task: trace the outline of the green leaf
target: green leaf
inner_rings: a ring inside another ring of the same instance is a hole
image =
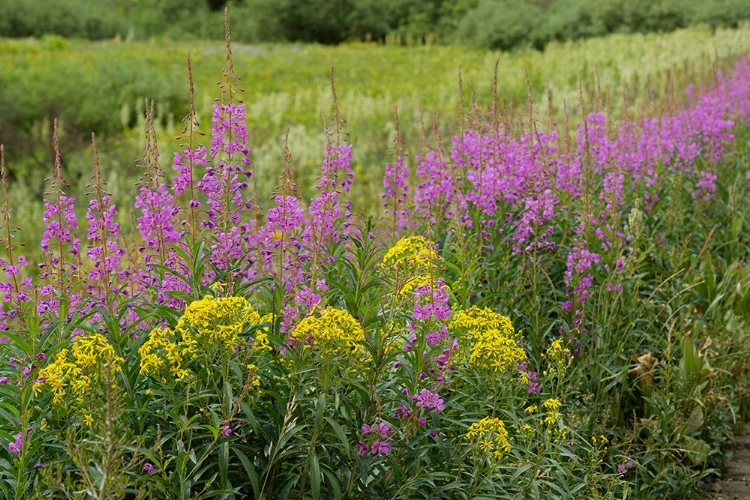
[[[260,492],[259,480],[257,472],[255,468],[250,460],[245,453],[233,447],[232,450],[239,459],[250,481],[250,483],[253,489],[254,495],[257,498]]]
[[[336,435],[338,439],[347,458],[351,459],[351,449],[350,444],[345,431],[341,425],[337,421],[330,417],[325,417],[325,419],[328,423]]]
[[[710,445],[701,439],[696,439],[689,436],[682,436],[682,440],[685,447],[685,454],[692,462],[694,466],[698,466],[706,461],[711,450]]]
[[[321,492],[321,474],[319,460],[315,449],[311,449],[309,454],[310,470],[310,483],[313,500],[319,500]]]
[[[324,467],[322,470],[323,474],[334,493],[334,499],[339,500],[343,497],[341,486],[336,476],[331,471]]]

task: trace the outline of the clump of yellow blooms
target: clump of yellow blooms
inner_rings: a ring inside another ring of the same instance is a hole
[[[545,423],[549,426],[553,426],[557,423],[558,419],[562,418],[562,414],[558,411],[561,406],[561,403],[558,399],[552,398],[545,401],[542,405],[546,411]]]
[[[554,370],[562,367],[566,367],[572,362],[573,358],[570,351],[567,347],[563,347],[562,340],[558,338],[552,342],[543,356],[547,359],[550,364],[550,369]]]
[[[256,330],[255,342],[252,347],[259,352],[271,352],[273,349],[270,343],[268,335],[270,327],[266,326],[257,331]],[[272,323],[273,319],[273,315],[269,313],[260,318],[259,323]]]
[[[331,307],[327,307],[320,315],[311,315],[305,318],[296,326],[291,336],[307,348],[313,347],[319,351],[324,358],[338,357],[350,359],[354,358],[361,359],[364,355],[365,331],[359,323],[348,311]]]
[[[157,377],[165,368],[178,381],[182,381],[190,377],[190,371],[183,366],[183,354],[193,354],[189,346],[184,344],[182,345],[172,341],[172,331],[167,328],[156,327],[151,331],[147,340],[138,350],[141,360],[140,374],[144,375]]]
[[[383,268],[395,270],[402,268],[406,268],[415,271],[421,271],[421,274],[430,274],[430,271],[436,270],[440,264],[441,258],[434,249],[434,243],[421,236],[411,236],[402,238],[392,247],[388,250],[381,265]]]
[[[593,435],[591,438],[592,447],[588,451],[591,464],[595,466],[601,466],[608,449],[609,441],[606,436],[600,434],[599,436]]]
[[[458,334],[463,334],[470,344],[469,363],[477,368],[498,372],[502,372],[514,368],[516,364],[526,359],[526,352],[517,344],[515,331],[509,318],[487,308],[481,309],[473,305],[469,310],[456,310],[448,325],[450,329]]]
[[[525,408],[524,412],[533,417],[534,428],[528,422],[519,427],[520,433],[528,440],[534,439],[538,432],[544,433],[553,441],[559,443],[564,442],[568,435],[568,428],[564,425],[563,418],[563,414],[559,411],[562,405],[559,399],[551,398],[543,402],[540,408],[544,410],[544,417],[542,420],[541,415],[535,416],[541,409],[536,405],[532,405]]]
[[[455,311],[449,324],[449,328],[454,329],[459,329],[467,333],[493,329],[499,330],[511,337],[514,333],[514,328],[509,318],[501,314],[495,312],[488,308],[481,309],[473,305],[470,309]]]
[[[402,238],[392,247],[387,251],[380,266],[381,271],[395,279],[397,293],[402,296],[421,286],[433,284],[439,272],[442,259],[434,249],[435,243],[421,236],[411,236]]]
[[[53,404],[60,404],[68,392],[75,397],[75,404],[83,404],[92,391],[92,385],[96,377],[106,374],[111,378],[121,367],[124,362],[123,358],[117,355],[113,347],[103,335],[98,333],[88,336],[80,336],[75,339],[70,351],[64,350],[58,353],[55,360],[39,370],[39,379],[44,382],[36,382],[33,387],[34,392],[38,394],[43,388],[48,388],[53,395]]]
[[[158,327],[151,331],[147,340],[138,350],[141,360],[140,373],[144,375],[165,378],[166,374],[178,381],[184,381],[192,376],[187,364],[201,353],[213,353],[217,352],[232,353],[238,346],[238,338],[247,325],[261,324],[261,317],[243,297],[216,297],[206,296],[189,304],[178,322],[174,332],[168,328]],[[261,342],[261,346],[268,346],[267,334],[259,333],[262,338],[256,339],[256,343]]]
[[[544,422],[547,427],[547,432],[555,441],[560,442],[564,441],[566,439],[568,431],[562,420],[563,414],[558,411],[561,406],[561,402],[557,398],[552,398],[545,401],[542,405],[545,410],[545,415]]]
[[[517,363],[526,359],[526,354],[524,350],[517,345],[515,339],[506,335],[503,331],[493,329],[477,333],[474,337],[469,358],[469,362],[474,366],[481,369],[485,369],[496,372],[502,372],[514,368]]]
[[[486,417],[481,420],[472,424],[467,431],[465,438],[474,442],[485,455],[496,459],[500,459],[506,454],[510,452],[510,443],[508,439],[508,433],[502,420],[495,417]]]
[[[187,306],[185,312],[180,318],[175,330],[180,334],[184,343],[192,346],[194,342],[205,345],[211,345],[220,346],[230,352],[237,348],[237,340],[246,324],[260,324],[260,316],[250,305],[244,297],[216,297],[206,296],[202,299],[195,301]]]

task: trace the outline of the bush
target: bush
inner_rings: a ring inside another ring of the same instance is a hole
[[[63,0],[52,2],[41,0],[6,0],[0,4],[0,36],[9,37],[40,37],[46,34],[54,34],[69,38],[85,38],[94,40],[110,38],[127,32],[127,25],[113,10],[112,2],[99,0],[94,2],[83,0]]]

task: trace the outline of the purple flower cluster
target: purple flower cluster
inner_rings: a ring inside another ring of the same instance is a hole
[[[362,425],[363,440],[358,443],[356,447],[360,456],[364,456],[369,452],[373,455],[387,455],[390,451],[392,447],[390,443],[393,431],[388,423],[382,421],[371,426],[366,424]]]
[[[419,394],[412,395],[412,399],[416,402],[416,407],[425,409],[426,410],[433,410],[436,412],[441,412],[445,409],[444,402],[437,392],[433,392],[426,389],[422,389]]]
[[[440,321],[447,320],[450,316],[449,295],[449,291],[443,278],[439,278],[434,285],[428,284],[415,288],[416,302],[414,306],[413,317],[418,320],[425,321],[432,319]]]
[[[634,462],[632,460],[628,460],[626,461],[618,464],[618,473],[622,475],[626,474],[627,472],[635,466]]]
[[[407,202],[409,190],[408,179],[409,181],[409,172],[403,156],[398,156],[395,163],[387,163],[385,167],[385,171],[383,183],[384,191],[380,197],[384,200],[383,205],[386,214],[390,213],[393,218],[394,232],[393,236],[394,238],[401,232],[405,230],[409,227],[409,222],[407,216],[409,212]]]
[[[20,432],[15,435],[15,441],[9,443],[8,449],[11,454],[17,455],[21,453],[23,446],[23,434]]]
[[[85,217],[89,223],[87,238],[91,243],[85,255],[93,261],[93,267],[89,271],[89,278],[88,293],[92,298],[96,297],[101,303],[105,303],[107,291],[121,292],[115,286],[115,280],[125,280],[130,274],[120,267],[121,260],[125,253],[124,248],[120,248],[118,241],[120,233],[119,225],[115,220],[117,213],[115,205],[110,203],[110,196],[104,195],[99,199],[91,199]]]

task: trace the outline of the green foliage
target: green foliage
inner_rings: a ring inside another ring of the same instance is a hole
[[[190,0],[166,0],[155,2],[124,0],[61,0],[50,3],[39,0],[5,0],[0,6],[0,37],[40,37],[47,34],[96,40],[118,36],[132,38],[221,39],[224,6],[231,8],[234,26],[233,39],[243,43],[278,41],[293,41],[337,44],[346,41],[386,41],[399,44],[449,42],[506,50],[531,46],[541,49],[551,42],[602,36],[614,33],[632,33],[665,32],[698,24],[707,24],[713,27],[736,27],[741,21],[750,19],[750,7],[744,0],[632,0],[552,0],[548,1],[504,0]]]
[[[49,34],[59,35],[68,38],[85,38],[91,40],[98,40],[126,34],[127,25],[114,11],[114,2],[107,0],[94,2],[83,0],[63,0],[52,2],[41,0],[6,0],[0,3],[0,36],[9,37],[39,37]]]
[[[476,7],[468,12],[461,21],[456,36],[458,40],[493,49],[507,50],[535,43],[530,35],[538,24],[542,12],[540,8],[533,3],[522,0],[481,0]]]

